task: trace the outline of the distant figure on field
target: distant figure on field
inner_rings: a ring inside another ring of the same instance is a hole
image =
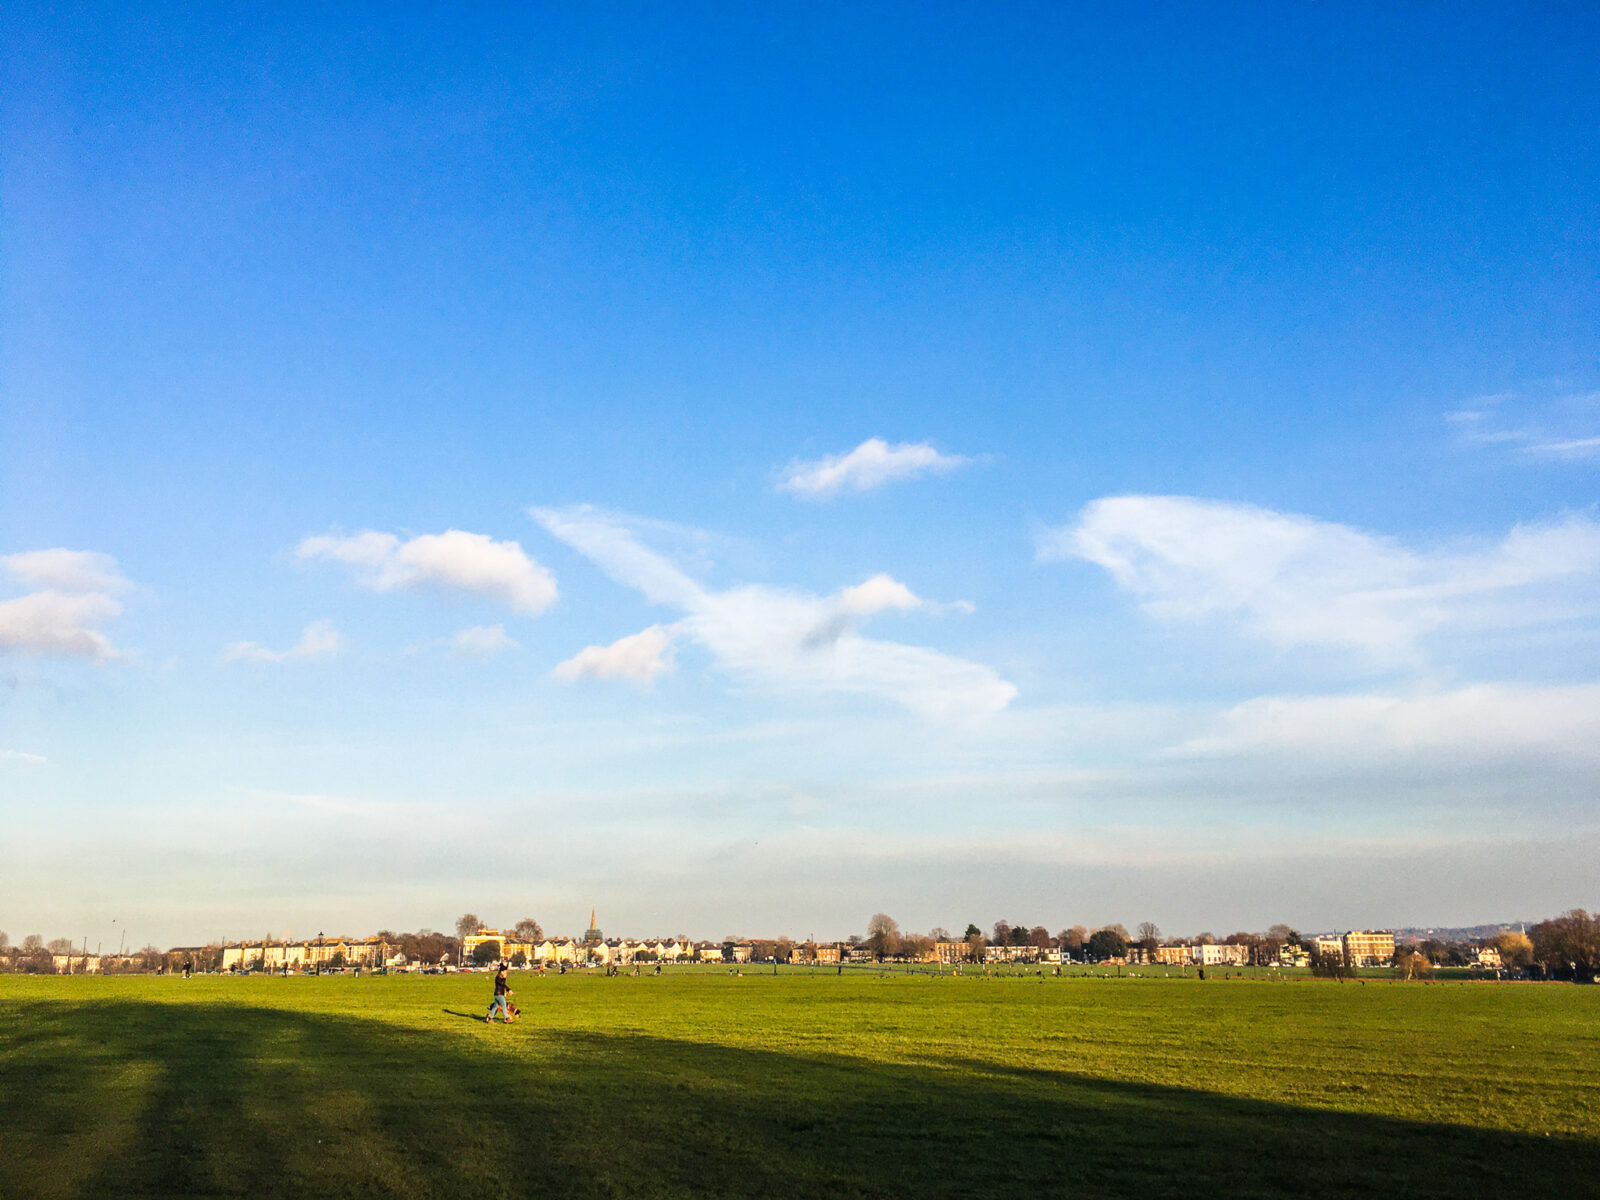
[[[508,1007],[508,998],[511,993],[508,984],[507,967],[503,962],[499,968],[495,979],[493,999],[489,1011],[484,1019],[486,1023],[492,1023],[496,1010],[501,1013],[504,1023],[510,1023],[513,1019]]]
[[[186,980],[191,977],[193,969],[193,964],[192,959],[186,959],[183,966],[183,976]]]

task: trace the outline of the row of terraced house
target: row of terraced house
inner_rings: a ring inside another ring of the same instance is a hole
[[[492,945],[491,957],[520,965],[624,965],[640,962],[685,963],[689,962],[748,963],[756,956],[755,943],[748,941],[714,942],[675,938],[528,938],[486,927],[462,940],[461,959],[474,962],[480,947]],[[305,970],[338,966],[374,968],[408,966],[398,946],[384,939],[339,937],[300,941],[244,941],[223,946],[221,969]],[[1225,943],[1171,943],[1148,950],[1140,946],[1129,947],[1127,962],[1174,965],[1247,965],[1250,947]],[[923,957],[949,966],[974,961],[1053,964],[1063,962],[1063,953],[1055,947],[1017,946],[984,946],[980,951],[966,941],[937,941]],[[1396,948],[1391,931],[1358,930],[1314,940],[1320,952],[1342,954],[1352,966],[1371,966],[1392,963]],[[863,944],[841,942],[817,943],[808,941],[787,947],[795,962],[823,964],[872,961],[872,951]]]

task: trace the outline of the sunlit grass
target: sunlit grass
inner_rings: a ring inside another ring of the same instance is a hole
[[[485,1027],[489,977],[0,979],[0,1196],[355,1195],[1194,1195],[1196,1177],[1236,1195],[1594,1194],[1600,1179],[1600,987],[950,976],[866,972],[769,974],[771,968],[606,978],[596,973],[513,977],[523,1021]]]

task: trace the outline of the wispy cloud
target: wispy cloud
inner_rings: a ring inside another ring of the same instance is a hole
[[[924,648],[865,638],[856,629],[862,622],[887,609],[921,608],[925,603],[900,582],[881,575],[827,597],[757,585],[736,586],[721,591],[706,588],[661,555],[645,546],[622,519],[584,507],[532,510],[532,515],[552,534],[595,562],[614,579],[641,592],[647,599],[686,614],[672,629],[708,650],[724,671],[773,691],[865,695],[893,701],[921,714],[944,716],[994,712],[1007,706],[1017,691],[990,668]]]
[[[468,659],[486,659],[518,647],[518,643],[506,633],[502,625],[497,624],[492,626],[472,626],[459,631],[450,639],[450,652],[453,657]]]
[[[1335,523],[1238,504],[1172,496],[1125,496],[1101,499],[1086,506],[1074,524],[1045,532],[1037,543],[1040,561],[1080,558],[1101,566],[1155,618],[1181,622],[1221,616],[1245,631],[1282,646],[1317,645],[1356,648],[1381,658],[1408,656],[1423,635],[1452,626],[1527,625],[1595,609],[1592,582],[1600,572],[1600,523],[1576,514],[1551,524],[1518,526],[1498,542],[1463,549],[1413,550],[1394,540]],[[1583,584],[1576,598],[1558,589]]]
[[[1577,460],[1600,459],[1600,392],[1563,395],[1536,402],[1512,392],[1480,397],[1445,416],[1466,443],[1507,447],[1522,457],[1545,460]]]
[[[0,761],[13,761],[25,763],[32,765],[46,765],[48,760],[44,756],[14,749],[0,748]]]
[[[389,818],[425,811],[422,806],[317,793],[299,793],[231,785],[226,789],[231,793],[276,807],[287,807],[308,810],[324,814],[368,818]]]
[[[0,556],[0,569],[26,586],[41,589],[0,603],[0,650],[12,649],[31,654],[73,656],[106,663],[118,655],[100,627],[121,614],[123,608],[115,596],[132,586],[119,572],[114,557],[96,552],[55,548]]]
[[[1553,755],[1592,763],[1600,760],[1600,684],[1537,687],[1496,684],[1402,694],[1257,697],[1220,714],[1212,729],[1163,753],[1166,758],[1285,757],[1300,763],[1338,757],[1369,766],[1400,755],[1437,757],[1456,764],[1494,758]]]
[[[674,670],[673,640],[677,632],[675,628],[654,625],[636,634],[625,636],[606,646],[589,646],[554,668],[552,673],[558,678],[569,682],[587,678],[608,679],[626,679],[648,684],[661,674]]]
[[[932,472],[947,472],[972,461],[964,456],[942,454],[928,443],[906,443],[891,445],[879,438],[871,438],[844,454],[827,456],[818,460],[793,462],[785,469],[780,484],[782,489],[808,499],[827,499],[844,492],[868,492],[892,482],[914,478]]]
[[[284,651],[274,651],[249,641],[231,643],[223,650],[223,661],[228,662],[239,661],[263,663],[279,663],[287,661],[330,657],[338,652],[341,646],[341,639],[330,620],[320,620],[307,625],[296,644]]]
[[[352,568],[360,585],[376,591],[427,588],[467,591],[503,602],[517,612],[535,614],[547,608],[558,597],[555,579],[547,569],[530,559],[516,541],[494,541],[486,535],[450,529],[444,533],[421,535],[404,541],[389,532],[365,531],[349,536],[328,535],[305,537],[296,550],[298,558],[338,562]]]

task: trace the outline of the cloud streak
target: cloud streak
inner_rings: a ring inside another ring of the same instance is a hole
[[[1296,761],[1339,759],[1366,765],[1400,756],[1419,756],[1461,764],[1508,758],[1556,758],[1591,764],[1600,762],[1600,685],[1532,686],[1486,684],[1445,691],[1425,691],[1407,695],[1375,694],[1259,697],[1240,704],[1221,714],[1210,731],[1168,750],[1161,757],[1175,759],[1267,757]]]
[[[341,647],[342,641],[331,620],[320,620],[307,625],[295,645],[284,651],[273,651],[254,642],[244,641],[229,644],[223,651],[223,662],[282,663],[288,661],[324,658],[334,656]]]
[[[1175,496],[1120,496],[1091,502],[1072,525],[1045,532],[1037,546],[1041,562],[1077,558],[1099,565],[1154,618],[1167,621],[1230,620],[1246,633],[1281,646],[1332,646],[1360,650],[1377,659],[1409,658],[1423,636],[1446,629],[1527,626],[1593,611],[1592,583],[1600,571],[1600,524],[1582,515],[1543,525],[1518,526],[1498,542],[1459,550],[1422,551],[1351,527],[1245,505]]]
[[[1547,461],[1600,459],[1600,436],[1594,432],[1600,424],[1600,391],[1586,394],[1565,396],[1531,407],[1512,393],[1481,397],[1470,407],[1450,412],[1446,418],[1468,444],[1510,447],[1523,457]]]
[[[808,499],[829,499],[843,492],[865,493],[897,481],[912,479],[928,473],[949,472],[972,461],[964,456],[942,454],[927,443],[906,443],[891,445],[879,438],[870,438],[845,454],[826,456],[818,460],[793,462],[785,470],[779,485],[781,489]]]
[[[516,541],[494,541],[486,535],[458,530],[422,535],[403,541],[394,534],[368,530],[349,536],[326,535],[306,537],[295,550],[300,559],[337,562],[351,568],[359,584],[374,591],[429,589],[468,592],[499,601],[519,613],[538,614],[557,599],[556,581],[547,569],[530,559]]]
[[[866,638],[857,631],[861,623],[878,613],[926,606],[907,586],[882,574],[826,597],[750,584],[717,591],[703,586],[661,555],[646,547],[620,518],[581,507],[532,510],[532,515],[550,533],[591,560],[615,580],[642,593],[651,602],[676,609],[685,615],[672,629],[709,651],[721,669],[741,680],[771,691],[865,696],[892,701],[924,716],[953,717],[994,712],[1007,707],[1017,690],[988,667],[920,647]],[[561,666],[576,676],[580,660],[592,667],[608,659],[622,642],[607,648],[591,648]]]

